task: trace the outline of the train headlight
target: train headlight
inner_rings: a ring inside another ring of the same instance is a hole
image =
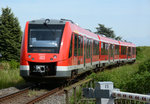
[[[53,56],[56,60],[57,56],[56,55]]]
[[[31,55],[28,55],[29,58],[31,58]]]

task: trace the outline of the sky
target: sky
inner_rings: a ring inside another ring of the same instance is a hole
[[[37,19],[47,18],[52,19],[59,19],[63,18],[72,20],[73,21],[79,25],[80,27],[92,30],[94,32],[96,31],[96,27],[98,27],[98,24],[103,24],[107,27],[112,28],[117,36],[121,36],[124,39],[131,42],[136,44],[138,46],[150,46],[150,0],[4,0],[0,0],[0,8],[4,8],[8,7],[12,9],[13,14],[18,18],[19,22],[23,32],[24,30],[26,21]],[[1,15],[1,11],[0,9],[0,13]]]

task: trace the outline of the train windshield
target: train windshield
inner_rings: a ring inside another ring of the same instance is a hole
[[[33,25],[29,25],[29,36],[28,41],[29,39],[28,48],[28,52],[35,53],[58,53],[59,51],[61,39],[64,27],[64,25],[48,25],[40,24],[42,25],[34,24]]]

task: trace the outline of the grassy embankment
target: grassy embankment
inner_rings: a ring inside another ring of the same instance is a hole
[[[114,86],[117,88],[121,89],[123,91],[133,92],[140,93],[150,93],[150,47],[137,47],[137,59],[135,63],[133,64],[128,64],[118,67],[106,70],[97,74],[93,73],[88,77],[93,78],[97,81],[110,81],[114,82]]]
[[[19,63],[14,61],[9,61],[11,62],[0,62],[0,89],[6,88],[9,87],[18,85],[25,82],[24,81],[20,76],[19,73]]]

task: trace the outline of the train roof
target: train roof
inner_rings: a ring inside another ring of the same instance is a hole
[[[35,20],[29,21],[29,24],[64,24],[65,25],[67,21],[54,19],[39,19]]]
[[[99,35],[98,35],[100,39],[100,41],[107,43],[109,43],[119,45],[119,41],[115,40],[111,38],[106,37]]]
[[[72,23],[70,23],[71,28],[72,32],[77,33],[83,36],[87,36],[86,37],[94,39],[100,41],[97,34],[95,34],[90,31],[86,29],[84,29],[77,25]]]
[[[136,45],[130,42],[119,41],[120,45],[125,46],[132,47],[136,47]]]

